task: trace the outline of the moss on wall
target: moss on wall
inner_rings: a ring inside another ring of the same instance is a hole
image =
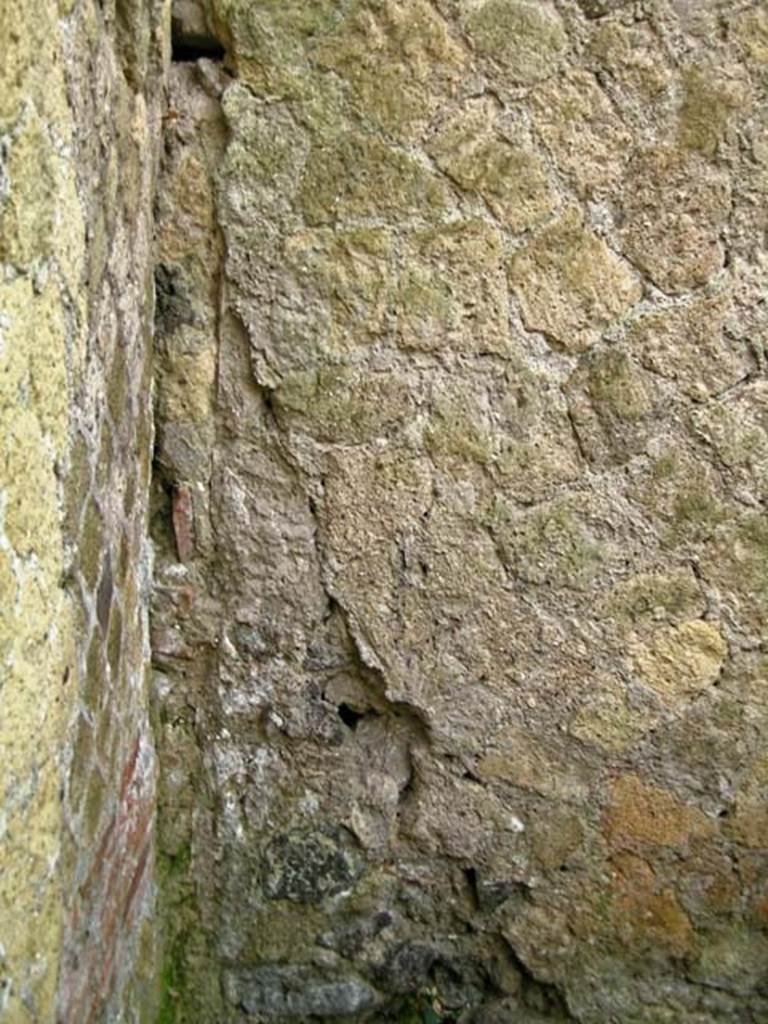
[[[0,625],[2,788],[0,795],[0,975],[0,1014],[14,1021],[84,1020],[119,1010],[128,978],[141,957],[145,986],[151,990],[154,952],[137,938],[151,903],[152,762],[143,685],[145,642],[141,618],[122,616],[124,596],[145,560],[146,467],[150,437],[137,438],[136,425],[149,356],[146,287],[150,262],[152,186],[159,125],[159,99],[152,94],[161,71],[166,4],[117,5],[47,0],[34,5],[0,4],[0,35],[4,55],[0,75],[0,563],[2,575]],[[122,509],[122,490],[141,476],[131,508]],[[121,535],[126,538],[131,561],[116,566]],[[152,1000],[133,991],[134,1009]],[[132,72],[124,79],[120,59]]]

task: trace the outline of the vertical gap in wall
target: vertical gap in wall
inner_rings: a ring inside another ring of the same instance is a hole
[[[216,560],[211,531],[212,453],[216,450],[218,373],[224,243],[216,223],[216,174],[226,142],[226,125],[219,101],[229,79],[224,63],[227,47],[209,28],[209,17],[200,4],[179,3],[172,21],[172,63],[169,71],[162,172],[157,207],[155,382],[157,400],[153,532],[156,553],[153,607],[153,663],[159,684],[153,696],[159,764],[159,807],[158,833],[164,962],[160,1018],[167,1022],[221,1020],[223,995],[219,987],[216,934],[205,922],[199,878],[215,876],[204,839],[208,815],[214,801],[204,754],[218,709],[209,684],[217,672],[217,653],[206,640],[212,627],[209,594]],[[189,375],[187,357],[192,351],[198,372]],[[205,227],[209,230],[187,232],[179,224]]]

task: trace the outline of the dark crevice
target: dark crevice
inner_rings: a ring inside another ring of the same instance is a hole
[[[217,39],[201,37],[188,37],[178,38],[174,36],[172,43],[172,62],[194,62],[203,58],[216,61],[223,61],[226,54],[224,46]]]
[[[174,551],[175,545],[172,518],[173,484],[169,478],[169,468],[163,465],[162,453],[159,449],[162,436],[157,436],[153,461],[152,482],[150,497],[150,530],[155,546],[164,552]]]
[[[415,793],[416,789],[416,774],[411,760],[409,767],[409,774],[406,782],[400,789],[398,795],[398,804],[401,809],[407,804]]]
[[[558,1021],[564,1024],[573,1020],[570,1014],[567,1003],[563,995],[556,985],[539,980],[522,960],[513,946],[505,936],[504,941],[513,964],[520,974],[522,979],[521,1002],[526,1008],[551,1018],[553,1022]]]
[[[365,716],[365,712],[359,712],[346,703],[341,703],[338,707],[338,715],[342,722],[349,728],[354,731],[359,723]]]
[[[155,266],[154,278],[155,300],[155,319],[156,337],[163,338],[172,334],[187,325],[195,325],[197,321],[190,293],[181,268],[172,264],[160,263]]]
[[[210,17],[199,11],[196,17],[186,18],[173,15],[171,23],[171,38],[172,58],[173,62],[194,62],[202,58],[221,62],[226,57],[226,49],[221,40],[211,28]]]
[[[386,681],[382,669],[366,658],[359,636],[355,632],[347,610],[332,593],[325,589],[329,609],[338,613],[354,652],[354,658],[359,676],[369,682],[380,706],[377,713],[391,713],[409,723],[414,739],[422,745],[428,744],[430,740],[430,723],[422,709],[406,700],[393,699],[388,695]],[[310,495],[308,501],[311,512],[317,523],[317,506],[314,498]],[[324,555],[319,542],[317,546],[319,560],[322,566],[324,560]]]
[[[476,869],[473,867],[463,869],[463,875],[472,901],[473,909],[479,910],[478,889],[478,878]]]

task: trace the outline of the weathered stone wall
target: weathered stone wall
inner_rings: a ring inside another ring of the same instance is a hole
[[[766,677],[768,418],[765,381],[768,14],[751,0],[220,0],[180,4],[160,218],[156,624],[154,628],[168,957],[163,1021],[329,1020],[722,1024],[763,1020],[768,1015]]]
[[[146,697],[148,557],[147,502],[152,446],[151,372],[153,201],[159,143],[169,17],[166,0],[0,0],[0,608],[0,1018],[15,1023],[153,1020],[153,821],[155,768]]]
[[[375,1022],[491,1024],[756,1024],[768,1017],[768,787],[766,678],[768,407],[765,378],[768,13],[751,0],[175,0],[172,68],[169,0],[0,0],[0,797],[0,1018],[15,1022]],[[149,502],[154,400],[157,419],[151,526],[156,555],[152,627],[154,740],[148,719]]]

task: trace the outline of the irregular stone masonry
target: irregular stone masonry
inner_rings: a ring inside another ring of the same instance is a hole
[[[766,541],[765,235],[768,19],[759,3],[673,0],[327,0],[176,5],[177,50],[159,215],[158,460],[154,516],[157,553],[154,625],[167,964],[165,1019],[204,1021],[555,1021],[700,1024],[762,1020],[767,1014],[764,652]]]
[[[521,1024],[756,1024],[768,1018],[768,831],[765,672],[768,439],[765,284],[768,171],[768,13],[756,0],[177,0],[0,0],[0,736],[4,767],[0,821],[0,1020],[34,1022]]]

